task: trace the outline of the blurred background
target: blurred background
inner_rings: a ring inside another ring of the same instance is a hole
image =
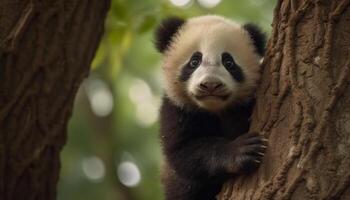
[[[132,0],[113,0],[105,25],[106,25],[105,33],[92,65],[90,75],[81,86],[76,99],[73,115],[69,125],[68,142],[64,148],[62,156],[62,167],[58,191],[58,200],[158,200],[163,199],[159,176],[162,157],[158,137],[158,111],[162,94],[161,65],[161,57],[153,47],[153,30],[163,17],[174,15],[184,18],[206,14],[216,14],[225,16],[240,22],[253,22],[259,25],[269,34],[276,0]]]

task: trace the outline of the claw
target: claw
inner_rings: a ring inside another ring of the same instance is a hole
[[[261,162],[260,160],[254,160],[254,162],[258,163],[262,163]]]
[[[266,149],[268,147],[266,145],[262,145],[261,148]]]
[[[268,142],[268,139],[264,138],[260,139],[265,142]]]
[[[264,156],[266,154],[259,152],[258,153],[259,155]]]

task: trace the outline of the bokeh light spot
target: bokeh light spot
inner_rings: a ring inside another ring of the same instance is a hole
[[[198,3],[202,6],[208,8],[212,8],[218,5],[221,1],[222,0],[198,0]]]
[[[183,7],[186,6],[190,4],[191,0],[170,0],[170,2],[174,5],[179,7]]]
[[[114,104],[113,100],[113,96],[110,90],[107,86],[102,80],[96,79],[92,79],[88,81],[87,86],[87,93],[92,111],[96,116],[103,117],[108,115],[112,112]]]
[[[149,86],[144,80],[136,78],[131,85],[129,89],[129,97],[136,107],[136,114],[135,112],[137,122],[142,126],[146,127],[150,126],[156,122],[158,118],[158,116],[159,98],[155,97],[152,92]]]
[[[105,175],[105,167],[101,159],[95,156],[87,158],[86,158],[82,160],[82,169],[84,173],[84,174],[89,180],[98,182],[98,181],[102,180]]]
[[[141,175],[139,169],[136,164],[130,161],[123,161],[118,167],[117,172],[120,182],[126,186],[130,187],[134,187],[138,185],[140,183],[141,179]]]

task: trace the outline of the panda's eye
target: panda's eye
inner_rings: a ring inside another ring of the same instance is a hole
[[[196,68],[201,64],[202,54],[199,52],[195,52],[192,56],[190,60],[189,64],[191,68]]]
[[[200,63],[200,60],[197,58],[193,58],[192,60],[191,58],[190,64],[192,68],[193,68],[197,67]]]
[[[224,66],[231,68],[232,67],[234,63],[230,60],[225,60],[223,64],[224,64]]]
[[[227,68],[233,68],[235,65],[235,63],[232,56],[228,53],[227,54],[226,52],[222,54],[222,64]]]

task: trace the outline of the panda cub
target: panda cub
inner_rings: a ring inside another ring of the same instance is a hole
[[[261,161],[266,148],[266,140],[257,133],[247,133],[250,125],[249,120],[254,102],[254,94],[260,75],[260,61],[263,57],[265,44],[265,36],[256,26],[251,24],[241,25],[225,18],[218,16],[209,15],[191,18],[187,20],[175,17],[165,19],[158,27],[155,34],[155,46],[163,56],[163,71],[165,83],[165,93],[160,112],[160,123],[161,141],[166,160],[162,180],[165,190],[166,200],[215,200],[224,182],[235,175],[246,173],[257,167]]]

